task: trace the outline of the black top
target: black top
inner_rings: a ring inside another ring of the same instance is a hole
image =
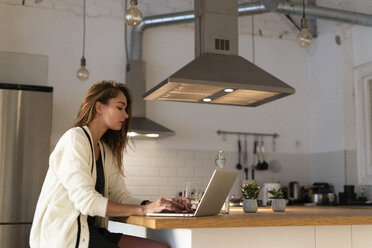
[[[96,162],[97,180],[96,181],[95,190],[102,195],[104,195],[105,180],[103,166],[101,155],[101,153],[99,153],[99,157],[97,161]],[[88,224],[91,225],[95,226],[95,217],[89,216],[88,219]]]
[[[90,236],[89,244],[89,248],[117,248],[117,245],[121,238],[122,234],[118,233],[110,233],[107,229],[103,228],[98,228],[96,225],[96,217],[92,216],[88,216],[88,224]],[[97,159],[96,163],[97,178],[95,188],[96,191],[104,196],[105,181],[104,170],[101,154],[100,152],[98,160]]]
[[[103,165],[102,160],[101,153],[99,153],[99,157],[97,161],[96,161],[97,179],[95,187],[96,191],[101,194],[104,195],[105,180],[104,173]]]

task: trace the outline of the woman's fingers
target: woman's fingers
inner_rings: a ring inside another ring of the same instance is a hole
[[[174,198],[164,198],[164,200],[166,203],[167,210],[175,211],[176,212],[180,212],[184,209],[184,205],[183,204],[179,202],[174,200]]]
[[[174,199],[174,200],[182,204],[184,209],[188,211],[192,211],[191,210],[192,205],[189,199],[185,197],[177,197],[175,198]]]
[[[148,205],[148,211],[151,212],[160,212],[165,210],[169,211],[180,212],[180,207],[172,201],[172,198],[166,198],[162,197],[152,203]]]
[[[191,211],[191,204],[189,200],[189,199],[182,197],[170,198],[166,197],[162,197],[157,200],[147,205],[146,204],[147,212],[158,212],[165,211],[180,212],[185,210],[187,211]]]

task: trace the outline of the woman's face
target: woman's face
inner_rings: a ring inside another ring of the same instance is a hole
[[[119,92],[115,98],[113,98],[109,99],[107,104],[101,104],[100,115],[101,113],[101,118],[105,125],[108,129],[116,130],[120,130],[128,117],[128,115],[126,111],[127,103],[127,99],[124,94],[120,91]]]

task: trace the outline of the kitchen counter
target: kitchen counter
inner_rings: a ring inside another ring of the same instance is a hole
[[[372,207],[308,207],[296,206],[294,207],[288,206],[285,212],[272,212],[271,208],[267,207],[263,208],[259,208],[257,213],[244,213],[242,208],[232,208],[229,214],[222,214],[214,216],[196,217],[156,217],[134,216],[117,220],[130,224],[153,229],[190,228],[210,228],[233,227],[257,227],[280,226],[309,226],[332,225],[372,225]]]
[[[316,207],[288,206],[285,212],[272,212],[270,207],[259,208],[257,213],[243,213],[241,208],[230,208],[230,214],[222,214],[214,216],[196,217],[156,217],[134,216],[126,218],[120,218],[110,222],[109,227],[110,231],[123,233],[157,240],[173,248],[223,248],[238,244],[240,247],[283,248],[372,248],[372,207],[336,207],[320,206]]]

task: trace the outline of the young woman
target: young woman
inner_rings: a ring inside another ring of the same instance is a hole
[[[74,127],[66,132],[58,142],[50,157],[49,168],[41,192],[36,209],[30,236],[30,244],[31,248],[44,247],[48,248],[71,247],[97,248],[126,247],[145,247],[162,248],[166,246],[154,241],[110,232],[106,228],[109,216],[119,216],[142,215],[152,212],[160,212],[164,210],[177,211],[190,210],[192,204],[185,198],[161,198],[153,202],[133,198],[127,190],[123,180],[122,161],[122,154],[126,147],[128,142],[127,134],[130,127],[131,117],[131,100],[128,89],[124,84],[107,81],[103,81],[95,84],[89,89],[80,107]]]

